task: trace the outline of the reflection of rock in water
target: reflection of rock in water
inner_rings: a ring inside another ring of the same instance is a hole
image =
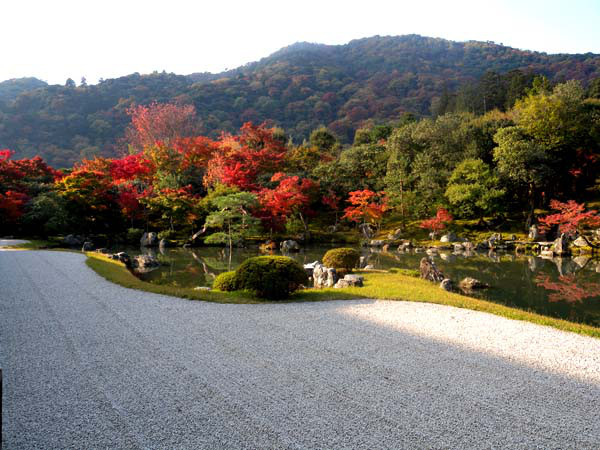
[[[533,256],[529,256],[528,259],[528,266],[531,272],[535,272],[538,271],[541,265],[540,262],[541,264],[540,258]]]
[[[557,257],[552,260],[555,264],[559,272],[560,276],[568,275],[576,272],[579,267],[571,258],[565,258]]]
[[[453,262],[456,260],[456,256],[454,254],[444,253],[440,253],[440,255],[439,255],[441,259],[447,262]]]
[[[487,255],[489,259],[496,263],[500,262],[500,259],[498,255],[495,251],[491,250],[490,250]]]
[[[580,268],[584,268],[589,262],[591,259],[591,257],[586,255],[582,255],[576,257],[572,259],[575,264]]]
[[[157,252],[155,248],[151,247],[141,247],[141,254],[153,257],[157,257]]]

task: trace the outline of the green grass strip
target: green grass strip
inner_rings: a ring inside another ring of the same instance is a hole
[[[377,272],[361,274],[365,277],[365,285],[361,288],[306,290],[295,293],[287,302],[363,299],[375,299],[398,300],[439,304],[489,313],[511,319],[525,321],[583,335],[600,338],[600,328],[545,316],[519,309],[442,290],[434,283],[400,273],[389,273]],[[205,291],[148,283],[137,278],[121,263],[95,253],[87,253],[88,258],[86,264],[107,280],[127,288],[190,299],[224,303],[253,304],[258,303],[272,303],[254,297],[246,292],[233,292]]]

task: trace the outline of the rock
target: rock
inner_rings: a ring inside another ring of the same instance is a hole
[[[318,261],[314,261],[316,262],[305,264],[304,263],[303,267],[309,277],[312,277],[315,266],[320,263]]]
[[[300,246],[297,241],[291,240],[286,240],[281,242],[280,247],[280,248],[282,252],[296,252],[300,251]]]
[[[453,291],[453,287],[454,288],[452,280],[448,278],[446,278],[442,280],[440,284],[440,288],[446,291],[450,291],[449,292]]]
[[[568,239],[565,233],[562,233],[560,237],[555,240],[552,246],[552,250],[556,255],[561,256],[569,255],[570,251],[568,245]]]
[[[573,241],[572,245],[576,247],[588,247],[589,245],[587,241],[581,236],[578,237],[578,238]]]
[[[63,240],[63,242],[66,246],[73,247],[78,247],[82,246],[85,240],[85,238],[81,236],[77,235],[70,234],[66,236],[65,236]]]
[[[436,233],[434,232],[430,232],[428,235],[430,240],[436,240]]]
[[[358,229],[363,235],[366,239],[370,239],[374,236],[374,232],[370,224],[368,224],[364,223],[364,224],[359,225]]]
[[[459,286],[461,290],[471,291],[477,289],[482,289],[487,288],[490,286],[474,278],[470,277],[467,277],[460,281]]]
[[[420,262],[420,277],[427,280],[438,283],[445,279],[445,277],[432,260],[426,257],[423,257]]]
[[[138,271],[149,271],[158,268],[160,265],[160,263],[156,257],[148,255],[138,255],[132,259],[132,267]]]
[[[128,267],[131,267],[131,259],[129,255],[127,253],[123,252],[118,252],[118,253],[110,255],[111,259],[120,261]]]
[[[338,280],[338,276],[335,268],[328,268],[319,263],[314,266],[313,272],[313,283],[315,288],[332,287],[335,285]]]
[[[362,287],[364,279],[362,276],[349,274],[350,275],[345,275],[344,279],[339,279],[334,286],[334,288],[357,287]]]
[[[434,256],[438,255],[438,249],[435,247],[429,247],[425,252],[426,254],[430,256]]]
[[[384,252],[388,252],[390,247],[390,245],[388,244],[384,244],[382,248],[383,253]]]
[[[199,291],[211,291],[211,288],[206,286],[198,286],[194,288],[194,290]]]
[[[531,226],[529,230],[528,237],[530,240],[537,241],[541,238],[537,225],[535,225],[535,224]]]
[[[364,268],[364,270],[373,270],[375,269],[374,265],[370,264],[367,264]]]
[[[452,232],[450,232],[440,238],[440,242],[447,243],[459,242],[461,240]]]
[[[106,248],[100,248],[95,250],[96,254],[97,253],[106,255],[110,253],[110,251]]]
[[[480,251],[486,251],[490,249],[489,243],[487,241],[483,241],[483,242],[478,243],[475,249],[475,250]]]
[[[413,248],[413,245],[411,241],[405,241],[399,245],[398,250],[400,252],[406,252]]]
[[[149,232],[143,234],[140,240],[140,245],[143,247],[153,247],[158,246],[159,242],[157,234],[154,232]]]
[[[550,259],[554,257],[554,252],[551,250],[541,250],[540,255],[540,257],[545,258],[550,258]]]
[[[515,246],[515,253],[519,254],[521,253],[525,253],[526,249],[525,245],[519,244]]]
[[[487,240],[488,246],[491,248],[496,247],[502,243],[503,239],[502,234],[498,233],[493,233]]]
[[[190,243],[186,243],[181,247],[188,249],[188,248],[192,248],[192,245]]]
[[[384,246],[386,242],[383,240],[370,240],[368,245],[372,247],[380,247]]]
[[[169,242],[167,240],[163,239],[161,239],[159,243],[159,249],[161,249],[161,250],[169,246]]]
[[[93,243],[89,241],[85,241],[82,246],[81,252],[85,252],[94,250],[94,245]]]

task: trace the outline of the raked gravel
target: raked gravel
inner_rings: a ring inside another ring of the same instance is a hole
[[[84,265],[85,256],[72,253],[30,251],[26,252],[0,252],[0,363],[4,376],[2,428],[3,448],[206,448],[211,449],[266,448],[600,448],[600,340],[477,312],[430,304],[366,300],[284,304],[226,305],[185,300],[126,289],[107,282]]]

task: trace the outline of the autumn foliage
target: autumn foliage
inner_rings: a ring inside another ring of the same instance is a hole
[[[560,233],[570,233],[581,232],[584,227],[596,227],[600,226],[600,214],[595,210],[585,211],[585,205],[582,203],[580,204],[572,200],[565,202],[561,202],[557,200],[551,200],[550,205],[551,209],[559,212],[540,218],[539,221],[543,227],[547,229],[553,226],[558,226]]]
[[[453,222],[453,217],[446,209],[442,208],[438,208],[436,216],[422,221],[419,226],[422,228],[427,229],[433,232],[437,232],[445,229],[449,223]]]
[[[376,192],[366,189],[350,192],[348,202],[351,206],[344,209],[345,213],[343,217],[351,221],[359,223],[366,223],[379,224],[388,208],[386,192]]]

